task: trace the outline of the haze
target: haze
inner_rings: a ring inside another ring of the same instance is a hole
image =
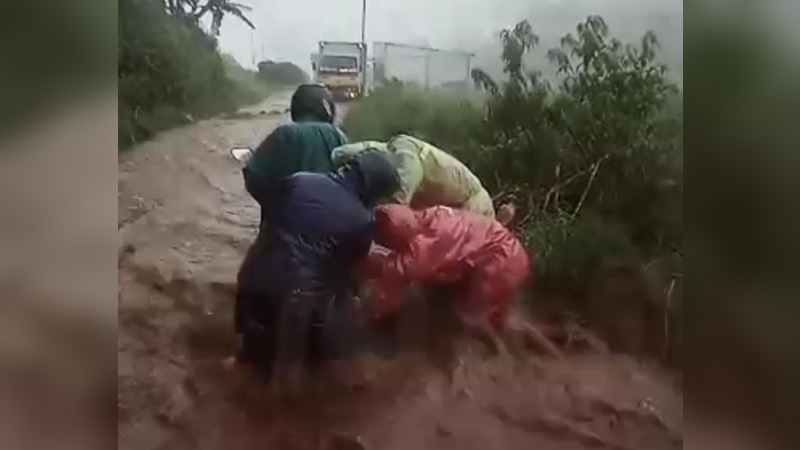
[[[683,1],[677,0],[367,0],[366,42],[386,41],[476,52],[475,64],[491,72],[499,71],[497,32],[524,18],[530,20],[536,33],[542,38],[543,46],[553,46],[558,38],[590,14],[601,14],[610,25],[614,34],[624,40],[635,40],[648,29],[656,31],[662,44],[664,61],[670,65],[675,76],[682,79],[683,41]],[[245,67],[254,67],[254,63],[266,59],[290,61],[310,71],[310,54],[315,51],[319,40],[360,40],[361,0],[239,0],[254,7],[248,15],[258,28],[254,31],[233,17],[226,18],[222,25],[219,42],[223,52],[231,54]]]

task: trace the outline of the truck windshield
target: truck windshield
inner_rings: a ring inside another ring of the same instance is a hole
[[[356,57],[335,55],[323,55],[320,62],[320,71],[327,72],[350,72],[358,70],[358,62]]]

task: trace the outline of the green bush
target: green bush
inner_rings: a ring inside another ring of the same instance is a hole
[[[203,31],[195,21],[185,16],[171,16],[165,10],[162,2],[153,0],[119,0],[119,50],[118,61],[119,105],[119,146],[124,147],[150,137],[159,130],[234,109],[243,102],[257,100],[261,97],[249,97],[263,93],[262,89],[255,87],[255,77],[246,74],[231,58],[224,60],[217,50],[216,39]]]
[[[522,222],[519,229],[536,259],[536,276],[544,284],[569,284],[586,287],[609,263],[617,261],[635,262],[682,248],[682,96],[669,80],[666,67],[656,62],[658,43],[652,32],[647,34],[636,44],[625,45],[612,37],[603,19],[592,15],[561,40],[561,45],[547,52],[550,61],[556,66],[560,78],[552,85],[524,67],[524,58],[539,42],[527,21],[501,33],[506,80],[496,81],[480,70],[473,71],[473,79],[486,95],[483,102],[393,82],[378,88],[351,109],[344,126],[352,139],[385,139],[397,133],[411,133],[456,155],[479,176],[487,188],[501,201],[514,196]]]
[[[261,61],[258,65],[258,73],[259,77],[268,82],[283,85],[298,85],[308,82],[309,76],[298,66],[290,62]]]
[[[258,72],[248,70],[240,66],[231,55],[223,55],[223,61],[227,78],[232,81],[234,90],[233,93],[234,102],[238,105],[247,104],[265,98],[275,89],[275,85],[260,77]]]
[[[574,292],[579,292],[602,275],[604,270],[615,265],[625,265],[636,261],[638,256],[637,250],[631,241],[624,226],[596,216],[588,214],[574,218],[561,214],[551,214],[536,220],[532,220],[520,228],[520,236],[529,251],[531,257],[537,289],[541,291],[556,290],[568,290]]]
[[[391,82],[377,88],[369,95],[351,107],[342,125],[351,140],[379,140],[384,141],[397,134],[411,134],[448,149],[470,143],[472,136],[472,129],[481,125],[482,115],[480,104],[472,100],[446,93],[425,91],[421,88],[396,82]]]
[[[558,86],[552,87],[535,73],[526,73],[522,64],[523,56],[539,42],[526,21],[503,33],[505,70],[509,80],[498,84],[477,70],[472,77],[492,94],[487,104],[486,126],[480,130],[481,153],[460,155],[467,161],[474,161],[477,173],[495,190],[524,190],[537,206],[537,217],[563,209],[574,211],[581,205],[584,210],[627,225],[632,239],[636,244],[655,251],[679,243],[680,223],[669,224],[669,216],[679,209],[681,176],[679,161],[682,153],[681,116],[666,107],[675,105],[677,90],[666,78],[667,67],[655,62],[657,39],[652,33],[646,34],[638,45],[625,45],[610,36],[608,28],[601,18],[594,16],[579,24],[575,33],[564,36],[561,46],[548,51],[549,59],[557,65],[561,77]]]

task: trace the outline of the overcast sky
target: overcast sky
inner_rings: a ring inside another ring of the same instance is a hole
[[[553,39],[572,29],[576,23],[590,14],[600,13],[606,18],[615,34],[623,38],[635,39],[648,28],[661,28],[659,36],[673,59],[682,60],[683,0],[367,0],[366,40],[370,45],[374,41],[387,41],[463,50],[479,53],[495,49],[496,35],[501,28],[510,26],[522,19],[530,19],[534,29],[544,40]],[[361,0],[237,0],[254,7],[249,16],[258,29],[254,31],[232,16],[223,21],[219,42],[222,51],[231,54],[243,65],[251,67],[253,62],[266,59],[291,61],[306,70],[310,70],[310,54],[316,51],[318,40],[360,40]]]

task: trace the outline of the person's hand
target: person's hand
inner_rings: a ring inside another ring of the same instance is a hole
[[[384,248],[373,244],[370,249],[368,254],[351,270],[351,277],[359,279],[375,279],[380,278],[384,270],[384,266],[390,257],[390,251]]]
[[[510,225],[513,220],[515,219],[516,209],[513,203],[504,203],[499,209],[496,216],[498,221],[503,225],[506,226]]]

